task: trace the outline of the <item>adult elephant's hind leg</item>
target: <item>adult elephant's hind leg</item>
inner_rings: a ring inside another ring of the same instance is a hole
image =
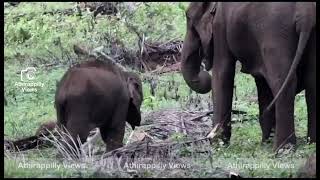
[[[274,97],[276,96],[284,83],[290,69],[294,55],[290,49],[291,45],[291,41],[290,41],[279,36],[280,37],[274,36],[276,35],[272,33],[265,36],[265,40],[261,47],[261,53],[263,61],[263,66],[262,70],[265,75],[264,76],[271,90]],[[286,86],[282,91],[273,106],[275,106],[275,116],[276,120],[275,135],[273,146],[273,150],[277,151],[283,148],[289,147],[291,149],[296,143],[296,139],[294,125],[294,102],[297,89],[297,75],[295,72],[291,77]]]
[[[259,120],[262,132],[262,142],[266,142],[269,138],[272,131],[274,131],[275,125],[275,109],[273,106],[269,111],[265,111],[268,105],[269,105],[273,98],[273,94],[266,81],[263,77],[255,77],[255,81],[256,83],[258,96],[259,110]]]
[[[276,117],[276,121],[275,138],[273,150],[278,150],[284,146],[284,145],[289,144],[295,145],[296,143],[296,139],[294,127],[294,102],[296,93],[297,83],[297,78],[295,74],[292,79],[288,84],[287,88],[283,91],[277,100],[275,104]],[[274,76],[270,76],[270,78],[269,83],[274,95],[278,92],[282,84],[277,81],[276,75]]]
[[[307,135],[311,143],[316,142],[316,97],[315,86],[314,88],[306,89],[306,99],[308,115],[308,131]]]
[[[304,80],[306,85],[306,91],[305,89],[307,107],[308,115],[308,133],[307,135],[311,143],[312,142],[316,142],[316,90],[316,36],[315,32],[314,32],[311,37],[307,49],[308,49],[307,53],[308,57],[307,62],[307,66],[305,72],[306,72]]]

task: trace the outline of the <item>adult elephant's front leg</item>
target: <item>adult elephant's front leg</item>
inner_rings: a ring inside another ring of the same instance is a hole
[[[220,59],[216,59],[220,61],[214,65],[213,72],[213,92],[214,112],[215,112],[214,117],[213,123],[215,127],[222,128],[221,137],[225,143],[229,143],[231,135],[231,117],[232,105],[233,91],[235,71],[235,62],[230,58],[224,58]]]

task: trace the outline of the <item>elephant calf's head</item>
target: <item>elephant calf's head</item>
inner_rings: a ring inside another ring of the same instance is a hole
[[[140,126],[141,118],[141,114],[140,109],[143,99],[142,83],[140,77],[136,74],[132,72],[126,72],[127,85],[129,92],[130,99],[128,112],[127,117],[127,122],[131,125],[132,129],[135,129],[135,126]]]

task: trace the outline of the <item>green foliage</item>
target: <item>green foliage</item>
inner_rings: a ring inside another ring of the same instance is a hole
[[[81,17],[76,14],[65,16],[57,13],[53,15],[42,13],[58,10],[70,9],[75,7],[75,3],[21,3],[18,7],[6,9],[5,26],[4,30],[5,60],[9,61],[18,59],[23,62],[27,62],[31,59],[37,57],[47,61],[53,58],[59,61],[66,61],[68,55],[74,57],[72,48],[74,44],[85,44],[89,47],[97,47],[103,45],[109,46],[111,42],[110,37],[121,40],[128,49],[137,48],[138,38],[134,32],[128,28],[124,20],[118,20],[125,17],[109,16],[102,18],[98,18],[94,21],[91,13],[83,12]],[[167,3],[147,3],[149,6],[141,5],[133,14],[126,16],[129,22],[138,28],[139,32],[144,33],[147,38],[154,40],[163,41],[175,38],[183,38],[185,30],[184,8],[188,4],[184,3],[169,4]]]
[[[173,38],[178,38],[182,39],[184,36],[186,27],[185,20],[185,10],[187,6],[187,3],[183,3],[181,2],[174,4],[167,2],[155,2],[151,3],[147,3],[147,6],[140,6],[137,10],[132,18],[130,18],[130,22],[133,22],[134,26],[138,27],[139,32],[144,32],[146,37],[151,41],[164,40],[169,40]]]

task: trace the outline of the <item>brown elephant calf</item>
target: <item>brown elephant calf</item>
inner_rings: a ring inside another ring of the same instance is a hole
[[[55,104],[57,115],[58,127],[64,126],[69,131],[74,141],[78,135],[82,143],[86,141],[87,137],[92,129],[99,127],[103,141],[106,143],[108,151],[121,147],[124,135],[126,120],[133,128],[140,125],[141,118],[140,107],[143,99],[142,84],[138,75],[132,72],[126,72],[110,61],[104,61],[99,58],[89,58],[89,60],[70,68],[65,74],[58,85],[55,98]]]

